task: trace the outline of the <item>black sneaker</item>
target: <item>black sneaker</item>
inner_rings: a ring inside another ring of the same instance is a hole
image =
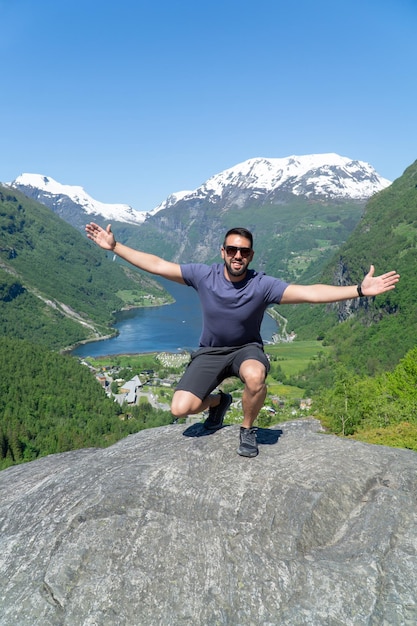
[[[240,443],[239,447],[237,451],[239,455],[247,457],[254,457],[258,455],[257,434],[257,427],[248,428],[240,427]]]
[[[210,408],[208,416],[204,423],[204,427],[208,430],[216,430],[221,428],[223,424],[224,417],[227,411],[231,404],[232,400],[232,396],[229,394],[224,394],[221,390],[220,393],[221,397],[219,405]]]

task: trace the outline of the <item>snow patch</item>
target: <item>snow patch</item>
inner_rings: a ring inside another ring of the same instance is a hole
[[[145,220],[148,214],[144,212],[135,211],[132,207],[126,204],[111,204],[99,202],[91,197],[82,187],[62,184],[50,177],[38,174],[24,173],[16,178],[12,183],[7,183],[12,187],[19,189],[23,187],[31,187],[51,196],[56,196],[61,197],[59,201],[63,201],[65,197],[82,207],[86,214],[97,215],[103,216],[107,220],[113,220],[135,224],[140,224]]]

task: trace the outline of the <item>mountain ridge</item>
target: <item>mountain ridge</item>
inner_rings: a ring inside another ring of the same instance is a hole
[[[323,197],[327,199],[347,199],[364,200],[390,185],[391,181],[378,175],[372,166],[362,161],[357,161],[332,153],[324,153],[298,156],[294,155],[283,158],[266,158],[262,157],[249,159],[213,176],[195,190],[190,192],[179,192],[177,201],[208,197],[213,199],[223,197],[228,187],[238,188],[242,193],[245,189],[255,197],[264,195],[270,200],[279,193],[291,193],[297,196],[315,197]],[[166,206],[172,206],[172,200],[170,196]],[[163,202],[157,209],[166,208]]]
[[[69,216],[70,210],[84,213],[85,217],[99,216],[108,221],[115,221],[133,225],[139,225],[161,211],[175,206],[178,202],[204,200],[214,203],[221,201],[228,207],[234,204],[241,207],[249,200],[257,200],[261,202],[271,202],[287,194],[309,198],[322,198],[334,200],[366,200],[374,194],[390,185],[390,181],[380,176],[370,164],[340,156],[335,153],[325,153],[277,158],[268,158],[260,157],[247,160],[212,176],[196,189],[188,191],[178,191],[171,194],[150,212],[135,211],[129,204],[108,204],[95,200],[80,186],[63,185],[52,178],[41,174],[22,174],[6,185],[20,190],[30,197],[44,203],[66,220],[72,223]]]
[[[100,215],[106,219],[120,221],[131,224],[139,224],[143,222],[146,217],[146,213],[141,213],[134,210],[129,204],[113,203],[107,203],[101,202],[93,198],[80,186],[62,184],[50,177],[40,174],[23,173],[10,183],[7,183],[8,186],[21,191],[33,199],[48,205],[46,199],[51,199],[56,207],[55,212],[59,214],[62,210],[62,206],[69,202],[76,206],[81,207],[86,215],[93,216]]]

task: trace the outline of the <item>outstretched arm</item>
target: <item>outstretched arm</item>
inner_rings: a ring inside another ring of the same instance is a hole
[[[308,285],[300,285],[290,284],[285,290],[281,300],[281,304],[314,303],[331,303],[355,298],[359,296],[357,285],[349,286],[336,286],[320,284]],[[376,277],[374,275],[375,268],[372,264],[369,271],[364,278],[360,286],[363,296],[375,296],[394,289],[400,277],[394,270]]]
[[[179,264],[167,261],[155,255],[135,250],[116,241],[112,232],[110,224],[104,229],[92,221],[85,228],[88,238],[93,241],[102,248],[113,252],[123,259],[135,266],[150,273],[161,276],[170,280],[184,284],[185,283],[182,277],[181,269]]]

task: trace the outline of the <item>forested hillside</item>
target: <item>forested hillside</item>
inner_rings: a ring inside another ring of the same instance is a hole
[[[366,377],[358,375],[339,364],[335,367],[333,387],[322,388],[316,398],[316,409],[324,424],[333,432],[344,435],[350,435],[363,441],[412,449],[417,451],[417,395],[416,391],[417,373],[417,347],[409,351],[392,372],[386,372],[374,377]]]
[[[156,214],[140,226],[127,228],[118,236],[123,235],[127,244],[178,262],[204,262],[219,261],[224,234],[232,227],[243,226],[254,232],[255,257],[252,266],[287,280],[296,280],[313,262],[317,275],[331,254],[345,242],[361,217],[365,203],[357,201],[336,201],[312,200],[287,193],[279,203],[252,201],[243,207],[237,205],[220,210],[218,206],[206,200],[200,202],[195,206],[180,201],[175,206]]]
[[[145,428],[166,424],[172,421],[170,413],[154,409],[148,404],[128,408],[132,418],[125,420],[120,419],[123,408],[105,395],[104,390],[87,368],[70,356],[64,356],[28,342],[9,338],[0,337],[0,470],[14,463],[33,460],[41,456],[86,447],[101,447],[110,445],[129,434]]]
[[[38,343],[55,349],[65,347],[83,339],[109,334],[114,311],[133,305],[159,304],[167,301],[168,296],[160,286],[144,274],[127,267],[119,262],[112,262],[112,255],[107,255],[43,205],[27,198],[19,192],[0,186],[0,314],[1,318],[0,335],[30,339]]]
[[[417,265],[417,161],[406,170],[403,176],[395,181],[390,187],[374,196],[368,203],[364,214],[354,232],[336,254],[320,276],[320,281],[338,284],[348,284],[360,282],[372,263],[375,267],[376,275],[393,269],[400,273],[401,279],[395,290],[374,298],[367,298],[337,305],[325,306],[313,306],[281,307],[280,312],[291,320],[287,330],[294,330],[299,337],[320,337],[333,346],[336,359],[360,374],[371,374],[393,369],[406,352],[416,345],[417,329],[417,277],[415,269]],[[300,278],[307,283],[310,278],[308,274]]]

